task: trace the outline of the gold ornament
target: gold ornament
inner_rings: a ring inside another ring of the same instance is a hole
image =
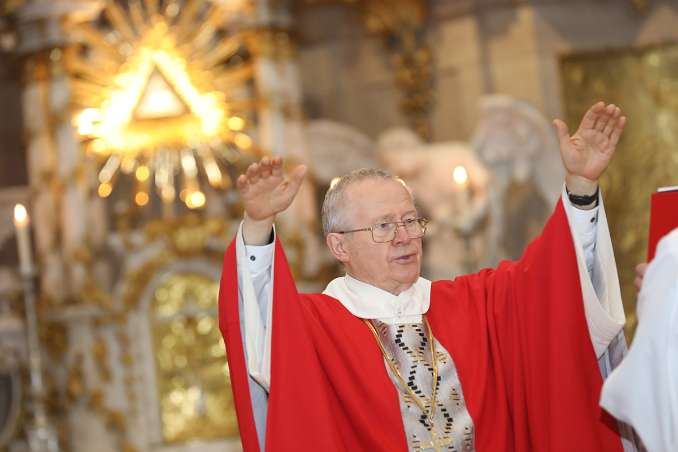
[[[232,12],[227,5],[190,0],[181,5],[169,1],[161,11],[157,0],[131,1],[127,12],[115,2],[108,0],[102,14],[111,28],[102,31],[90,23],[71,25],[69,32],[82,44],[69,50],[65,56],[65,68],[72,76],[71,84],[76,111],[73,121],[88,153],[101,159],[97,193],[102,197],[109,197],[119,180],[124,179],[133,185],[135,205],[143,207],[151,203],[153,188],[164,204],[172,204],[177,196],[191,209],[203,208],[206,198],[201,179],[216,189],[227,190],[232,184],[228,171],[233,154],[258,152],[247,133],[250,112],[254,106],[252,80],[254,69],[250,60],[243,33],[225,30],[223,24]]]

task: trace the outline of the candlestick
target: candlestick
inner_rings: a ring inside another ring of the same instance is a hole
[[[42,374],[41,352],[38,336],[38,326],[34,280],[34,276],[30,237],[30,219],[26,208],[21,204],[17,204],[14,209],[14,223],[16,231],[21,276],[23,281],[26,322],[27,345],[30,389],[32,416],[26,428],[26,433],[30,452],[58,452],[59,448],[57,434],[49,422],[46,411],[45,390]]]
[[[33,274],[33,266],[30,239],[30,220],[26,208],[21,204],[17,204],[14,209],[14,223],[16,232],[18,252],[19,256],[20,272],[22,276]]]

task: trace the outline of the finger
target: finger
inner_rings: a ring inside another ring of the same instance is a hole
[[[237,187],[239,191],[243,193],[246,192],[249,187],[248,181],[246,175],[242,174],[237,178],[236,183]]]
[[[563,121],[559,119],[554,119],[553,123],[556,128],[561,148],[569,145],[570,138],[569,131],[567,125]]]
[[[257,166],[257,163],[253,163],[249,165],[245,173],[248,178],[249,178],[255,175]]]
[[[640,291],[642,286],[642,278],[638,277],[636,277],[634,281],[634,284],[637,290]]]
[[[272,159],[271,171],[273,176],[281,176],[282,174],[282,158],[281,156],[277,156]]]
[[[272,175],[272,164],[271,160],[267,157],[263,157],[260,163],[260,175],[262,178],[266,178]]]
[[[613,131],[615,127],[619,120],[619,117],[621,113],[621,109],[619,107],[615,107],[614,111],[604,130],[603,129],[603,133],[606,137],[610,138]]]
[[[258,183],[259,179],[259,164],[257,163],[253,163],[248,167],[247,172],[247,177],[250,184]]]
[[[641,278],[645,275],[647,268],[648,264],[646,263],[640,263],[635,268],[637,276],[641,277]]]
[[[603,131],[602,130],[603,135],[609,139],[611,136],[612,132],[613,132],[617,121],[612,121],[611,119],[606,125]]]
[[[610,136],[610,146],[616,146],[620,138],[626,123],[626,117],[622,116],[616,123],[614,128]]]
[[[600,112],[604,110],[605,104],[601,101],[592,106],[585,114],[583,118],[581,123],[580,128],[589,129],[593,129],[598,118]]]
[[[289,177],[290,189],[295,196],[301,185],[305,175],[307,171],[307,167],[304,165],[297,166]]]
[[[613,118],[614,113],[617,106],[611,104],[606,106],[604,110],[599,114],[595,125],[595,129],[600,132],[604,132],[605,128],[606,128]]]

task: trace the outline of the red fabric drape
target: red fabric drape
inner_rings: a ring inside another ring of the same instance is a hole
[[[466,402],[475,426],[476,451],[483,452],[512,451],[576,451],[581,452],[622,451],[621,443],[610,419],[597,405],[602,382],[585,320],[575,253],[563,206],[559,203],[540,237],[534,240],[519,261],[502,263],[496,270],[487,270],[451,281],[439,281],[432,284],[431,306],[427,315],[436,338],[450,353],[456,364]],[[324,295],[298,295],[281,247],[277,241],[275,259],[271,383],[265,448],[269,451],[342,451],[346,450],[407,451],[397,391],[389,379],[380,351],[367,327],[336,300]],[[220,323],[226,346],[244,450],[257,452],[258,448],[248,389],[243,347],[239,328],[235,247],[233,243],[226,254],[220,294]]]

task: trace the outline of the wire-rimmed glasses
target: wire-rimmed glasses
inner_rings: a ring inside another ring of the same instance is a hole
[[[370,231],[374,242],[379,243],[385,243],[394,240],[396,237],[398,227],[402,227],[405,231],[410,239],[415,239],[423,237],[426,231],[426,227],[429,220],[420,216],[419,218],[412,218],[401,221],[391,222],[380,222],[370,227],[343,231],[335,231],[335,233],[343,234],[366,231]]]

